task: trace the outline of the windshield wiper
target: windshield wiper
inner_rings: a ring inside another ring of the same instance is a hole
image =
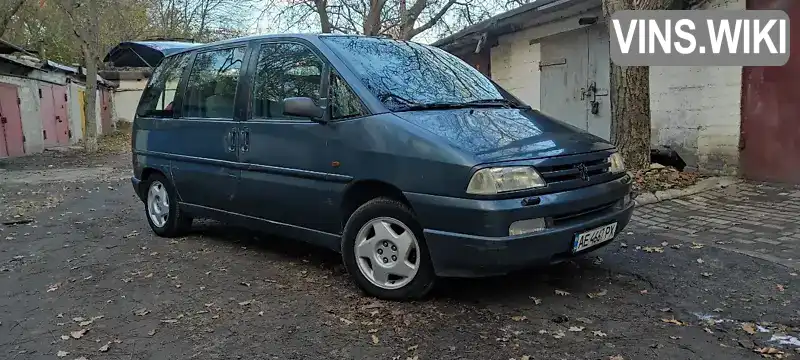
[[[530,106],[525,105],[517,103],[507,99],[483,99],[467,102],[466,104],[477,106],[506,106],[514,108],[530,108]]]
[[[403,107],[402,111],[426,110],[445,109],[454,109],[470,107],[473,105],[466,103],[461,103],[439,102],[434,102],[432,103],[424,103],[410,104],[404,107]]]

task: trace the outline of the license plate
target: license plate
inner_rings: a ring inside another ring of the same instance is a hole
[[[584,232],[576,234],[573,243],[572,252],[576,253],[599,244],[613,239],[616,231],[617,222],[610,224]]]

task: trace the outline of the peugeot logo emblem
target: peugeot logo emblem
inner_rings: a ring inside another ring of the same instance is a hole
[[[589,179],[588,170],[585,164],[581,163],[577,165],[576,164],[576,169],[579,171],[581,179],[585,180],[583,181],[588,181]]]

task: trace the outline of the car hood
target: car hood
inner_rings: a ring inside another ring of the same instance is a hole
[[[528,109],[493,108],[470,108],[466,109],[432,110],[400,112],[394,113],[399,117],[444,139],[460,150],[473,156],[480,163],[485,163],[576,154],[612,149],[613,145],[602,139],[561,121],[552,118],[536,110]]]

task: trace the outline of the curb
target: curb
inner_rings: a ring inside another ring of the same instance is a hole
[[[635,207],[661,202],[667,200],[693,195],[707,190],[724,188],[741,182],[742,180],[730,177],[713,177],[704,179],[693,185],[682,189],[669,189],[661,191],[641,193],[634,199]]]

